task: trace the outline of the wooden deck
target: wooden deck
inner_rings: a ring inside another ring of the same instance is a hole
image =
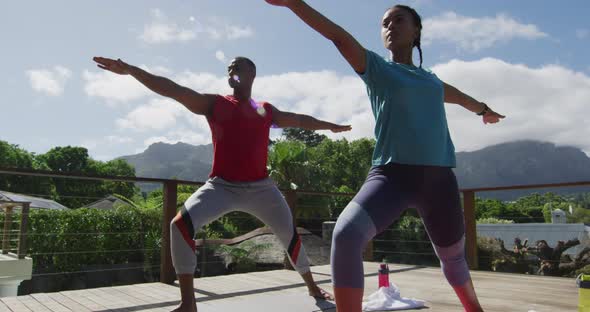
[[[299,275],[293,271],[280,270],[195,279],[196,291],[199,312],[243,311],[273,311],[290,312],[319,311],[335,311],[333,303],[314,300],[306,294],[306,289]],[[0,312],[43,311],[47,312],[78,311],[109,311],[113,312],[134,311],[169,311],[178,303],[179,295],[178,286],[158,283],[145,284],[39,294],[9,298],[0,298]],[[574,279],[518,275],[476,271],[471,273],[479,296],[486,311],[534,311],[538,312],[577,311],[577,290]],[[448,312],[462,311],[457,299],[438,268],[432,268],[392,265],[391,281],[400,287],[402,296],[426,300],[428,310]],[[375,292],[377,284],[377,263],[365,263],[365,295]],[[312,267],[316,281],[327,290],[331,290],[330,271],[329,266]]]

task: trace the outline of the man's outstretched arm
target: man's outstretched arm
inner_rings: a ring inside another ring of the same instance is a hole
[[[179,85],[170,79],[152,74],[140,68],[126,63],[119,59],[116,60],[102,57],[94,57],[93,59],[97,64],[98,67],[120,75],[130,75],[154,92],[166,97],[172,98],[182,104],[195,114],[208,115],[215,100],[215,95],[209,94],[201,94],[189,88]]]
[[[340,125],[325,121],[317,119],[311,116],[307,115],[280,111],[276,107],[272,106],[273,114],[273,122],[277,127],[282,128],[299,128],[309,130],[329,130],[335,133],[339,132],[348,131],[352,129],[350,125]]]

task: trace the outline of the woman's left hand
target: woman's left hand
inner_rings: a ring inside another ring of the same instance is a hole
[[[482,117],[484,124],[493,123],[491,124],[496,123],[505,118],[505,116],[497,113],[490,109],[489,111],[485,113]]]

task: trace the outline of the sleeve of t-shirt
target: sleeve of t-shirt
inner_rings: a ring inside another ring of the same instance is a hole
[[[438,81],[442,83],[442,81],[432,70],[427,68],[426,70],[425,68],[425,71],[432,75],[433,78]]]
[[[366,63],[365,72],[358,74],[363,81],[369,86],[374,85],[380,75],[380,72],[383,67],[385,60],[374,52],[366,49]]]

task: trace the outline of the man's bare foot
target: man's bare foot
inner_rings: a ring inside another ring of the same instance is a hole
[[[191,303],[187,303],[181,302],[180,305],[170,312],[197,312],[196,304],[194,301]]]
[[[328,292],[324,290],[316,285],[315,288],[311,289],[309,289],[309,295],[315,298],[324,300],[328,300],[332,301],[334,300],[334,296]]]

